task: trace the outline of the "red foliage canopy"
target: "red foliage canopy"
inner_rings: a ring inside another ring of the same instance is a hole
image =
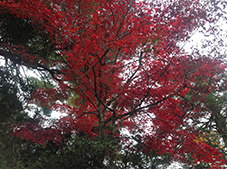
[[[213,149],[201,141],[196,141],[196,130],[189,123],[189,119],[194,119],[202,115],[198,113],[200,103],[199,99],[204,99],[200,94],[209,92],[219,81],[219,76],[224,70],[223,63],[217,59],[205,57],[191,56],[184,54],[177,42],[184,42],[194,29],[206,22],[206,9],[199,2],[194,0],[166,1],[161,3],[154,1],[147,3],[143,1],[123,0],[48,0],[44,1],[36,0],[1,0],[0,6],[5,12],[9,12],[15,16],[28,20],[35,27],[44,31],[51,39],[55,45],[56,49],[61,55],[58,60],[51,62],[38,57],[30,55],[23,50],[13,51],[25,55],[31,62],[34,57],[39,59],[40,63],[49,67],[49,71],[53,68],[60,68],[61,74],[53,76],[60,81],[58,87],[49,90],[39,89],[33,96],[33,102],[38,102],[53,109],[69,114],[70,118],[63,118],[48,130],[43,130],[35,125],[21,124],[15,134],[34,142],[41,143],[47,140],[54,140],[58,143],[62,134],[73,130],[82,131],[91,136],[98,135],[102,140],[109,136],[114,137],[117,128],[125,127],[133,132],[133,123],[140,123],[140,129],[145,126],[147,130],[141,138],[146,146],[145,151],[152,149],[162,154],[167,153],[175,154],[176,158],[182,158],[186,152],[192,154],[194,162],[211,162],[215,167],[220,166],[224,163],[216,149]],[[67,99],[72,91],[79,95],[74,102],[74,107],[59,102],[55,100]],[[191,101],[187,100],[186,95],[191,90],[193,94]],[[107,130],[108,125],[112,126],[111,131]]]

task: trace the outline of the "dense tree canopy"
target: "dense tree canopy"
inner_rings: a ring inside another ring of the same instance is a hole
[[[31,142],[44,146],[50,152],[64,155],[59,158],[59,167],[91,167],[103,168],[106,164],[120,166],[127,167],[129,161],[133,163],[139,157],[138,167],[144,167],[145,159],[161,156],[163,161],[178,160],[194,165],[205,163],[212,168],[221,168],[226,161],[218,150],[199,138],[203,132],[197,125],[198,118],[208,117],[209,111],[203,111],[205,107],[204,102],[208,93],[218,89],[225,74],[226,65],[223,60],[218,54],[211,57],[202,55],[195,51],[192,55],[184,53],[182,47],[198,27],[204,27],[206,23],[214,23],[222,16],[222,12],[225,8],[225,3],[221,1],[205,1],[201,2],[193,0],[159,1],[109,0],[32,0],[1,0],[0,4],[1,10],[1,34],[0,55],[17,66],[22,66],[44,72],[46,83],[52,78],[54,85],[37,85],[41,88],[34,90],[27,105],[35,105],[40,106],[45,110],[59,111],[68,115],[54,122],[50,122],[47,128],[40,121],[32,122],[23,122],[14,127],[14,135]],[[76,150],[81,154],[80,163],[73,162],[72,166],[63,165],[67,154],[77,159]],[[132,137],[124,137],[123,130],[127,130]],[[136,145],[128,144],[132,139],[136,140]],[[125,150],[119,155],[119,147]],[[40,152],[43,147],[36,150],[35,154]]]

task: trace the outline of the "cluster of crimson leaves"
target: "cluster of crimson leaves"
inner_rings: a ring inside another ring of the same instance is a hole
[[[143,135],[141,139],[145,146],[144,151],[149,153],[150,148],[160,154],[171,153],[178,159],[184,160],[184,154],[191,154],[194,163],[203,162],[211,163],[213,167],[218,168],[225,162],[217,150],[198,140],[196,136],[197,131],[189,124],[189,119],[195,119],[201,116],[198,109],[185,99],[186,94],[192,89],[193,93],[192,102],[197,103],[199,107],[201,97],[196,97],[202,93],[208,93],[219,81],[219,76],[225,68],[220,60],[204,57],[194,57],[183,54],[177,46],[177,42],[184,41],[193,29],[206,20],[206,13],[197,1],[185,0],[173,3],[168,1],[161,3],[155,1],[147,3],[142,1],[120,0],[48,0],[44,1],[36,0],[14,0],[1,0],[0,5],[1,9],[23,19],[29,20],[32,25],[42,30],[51,38],[62,58],[50,63],[40,58],[40,63],[46,64],[50,67],[61,67],[61,76],[55,76],[61,80],[57,88],[46,90],[40,89],[34,93],[32,102],[45,106],[57,111],[67,113],[69,117],[62,118],[47,129],[43,129],[39,124],[31,124],[27,123],[19,124],[15,130],[14,135],[19,135],[20,137],[39,144],[44,143],[48,140],[54,140],[58,146],[63,135],[74,131],[86,133],[91,138],[98,135],[94,128],[99,125],[100,107],[103,113],[106,126],[110,124],[113,119],[118,128],[125,127],[130,131],[134,130],[135,125],[140,119],[140,127],[146,127],[147,131]],[[68,98],[68,93],[73,91],[80,97],[75,97],[74,106],[70,106],[56,101]],[[34,56],[29,55],[24,49],[17,48],[19,53],[32,62]],[[198,80],[204,85],[196,85]],[[107,134],[111,131],[106,130]]]

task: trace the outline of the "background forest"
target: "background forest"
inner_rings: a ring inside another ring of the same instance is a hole
[[[105,168],[111,169],[120,168],[148,168],[152,169],[167,168],[172,162],[179,162],[182,168],[189,169],[226,168],[227,162],[227,100],[226,47],[227,23],[226,8],[227,2],[223,0],[166,0],[160,1],[105,0],[0,0],[0,137],[0,169],[45,169],[54,168],[58,169]],[[51,113],[62,113],[61,117],[57,119],[52,118]],[[195,45],[192,40],[204,38]],[[190,49],[185,50],[188,44],[192,45]]]

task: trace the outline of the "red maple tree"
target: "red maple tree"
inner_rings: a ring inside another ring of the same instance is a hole
[[[218,84],[219,80],[218,76],[225,70],[225,64],[216,58],[190,56],[185,54],[179,46],[179,42],[185,42],[194,29],[205,23],[207,19],[206,10],[202,4],[195,0],[168,1],[162,2],[154,1],[150,2],[129,0],[48,0],[44,1],[36,0],[1,0],[0,6],[4,11],[29,21],[33,26],[45,32],[55,44],[56,51],[60,53],[59,59],[51,62],[36,55],[29,54],[26,50],[16,46],[4,46],[10,51],[23,56],[22,59],[27,60],[32,64],[36,62],[43,68],[49,72],[58,83],[58,87],[46,90],[40,88],[34,93],[32,101],[69,115],[61,119],[48,130],[44,130],[38,125],[26,123],[20,124],[14,134],[31,141],[38,143],[43,143],[47,140],[54,140],[57,145],[61,140],[61,136],[74,130],[78,132],[82,131],[91,137],[98,136],[102,141],[108,137],[113,138],[118,135],[116,131],[121,128],[126,128],[131,132],[136,130],[132,127],[137,126],[141,129],[146,129],[140,139],[144,144],[144,151],[147,152],[151,149],[161,154],[171,153],[178,159],[184,160],[184,153],[191,154],[194,163],[201,162],[211,163],[214,168],[219,167],[225,163],[219,152],[197,138],[198,133],[190,123],[190,119],[198,118],[197,112],[201,106],[199,99],[205,99],[201,95],[213,90],[212,86]],[[68,98],[71,91],[80,96],[75,98],[73,106],[56,101]],[[190,90],[193,94],[192,100],[194,104],[185,97]],[[58,74],[52,73],[56,68],[59,70]],[[197,85],[197,81],[203,82],[203,85]]]

